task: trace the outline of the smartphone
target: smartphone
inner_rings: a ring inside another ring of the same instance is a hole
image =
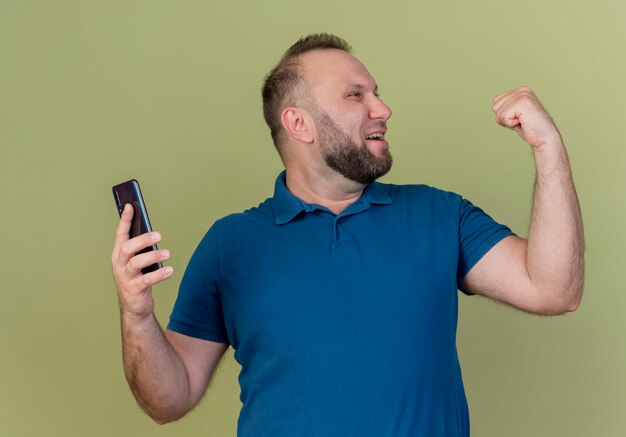
[[[123,183],[113,186],[112,191],[120,217],[126,203],[130,203],[134,211],[129,233],[129,237],[133,238],[148,232],[152,232],[152,228],[150,222],[141,191],[139,184],[136,179],[132,179]],[[162,263],[159,262],[142,269],[142,273],[147,273],[152,272],[163,267]],[[158,250],[157,245],[151,245],[137,253],[143,253]]]

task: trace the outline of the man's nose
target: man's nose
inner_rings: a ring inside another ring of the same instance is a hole
[[[381,119],[384,121],[388,120],[391,117],[392,113],[391,109],[378,97],[376,97],[373,102],[370,108],[369,115],[371,119]]]

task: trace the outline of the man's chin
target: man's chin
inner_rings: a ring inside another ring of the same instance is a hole
[[[375,147],[376,150],[371,150],[367,143],[365,147],[347,146],[332,149],[322,150],[322,155],[328,166],[346,178],[355,182],[363,184],[368,184],[388,173],[391,168],[393,160],[388,148],[386,142],[379,141],[386,144],[380,144]]]
[[[375,157],[379,159],[391,156],[390,155],[388,141],[372,140],[366,141],[366,146],[370,153]]]
[[[356,173],[342,173],[345,177],[355,182],[363,184],[368,184],[373,182],[385,175],[391,170],[392,164],[392,160],[391,155],[387,155],[384,165],[377,166],[376,168],[371,168],[367,171],[363,171]]]

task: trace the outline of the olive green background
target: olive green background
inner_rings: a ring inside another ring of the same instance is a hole
[[[621,1],[396,1],[228,2],[206,1],[0,1],[0,187],[1,283],[0,436],[132,436],[235,435],[239,407],[238,366],[228,351],[203,402],[183,420],[160,428],[137,408],[122,373],[117,300],[109,264],[117,215],[109,187],[132,177],[140,180],[154,227],[164,234],[163,246],[171,249],[175,277],[154,289],[159,320],[166,324],[182,273],[196,244],[215,219],[256,204],[271,194],[280,165],[261,115],[260,86],[263,77],[290,44],[303,34],[327,30],[348,39],[380,85],[382,97],[394,111],[388,135],[396,163],[385,182],[425,183],[463,194],[521,235],[527,233],[534,171],[530,150],[515,134],[494,124],[491,108],[492,96],[521,85],[531,85],[556,120],[566,141],[585,220],[587,244],[587,274],[585,296],[578,312],[554,318],[532,316],[477,297],[461,296],[458,343],[475,436],[625,436],[626,364],[623,273],[625,158],[623,143],[626,61],[624,54],[626,5]]]

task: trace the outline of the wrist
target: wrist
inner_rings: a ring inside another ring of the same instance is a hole
[[[532,147],[535,152],[542,153],[549,153],[564,150],[564,146],[562,138],[558,130],[553,131],[555,132],[548,134],[535,144]]]
[[[121,310],[120,314],[122,326],[127,329],[143,331],[150,328],[148,327],[153,324],[156,320],[153,313],[145,314],[137,314],[127,311]]]
[[[539,146],[533,148],[534,161],[538,177],[550,176],[561,173],[566,174],[570,174],[570,169],[568,155],[560,137],[545,142]]]

